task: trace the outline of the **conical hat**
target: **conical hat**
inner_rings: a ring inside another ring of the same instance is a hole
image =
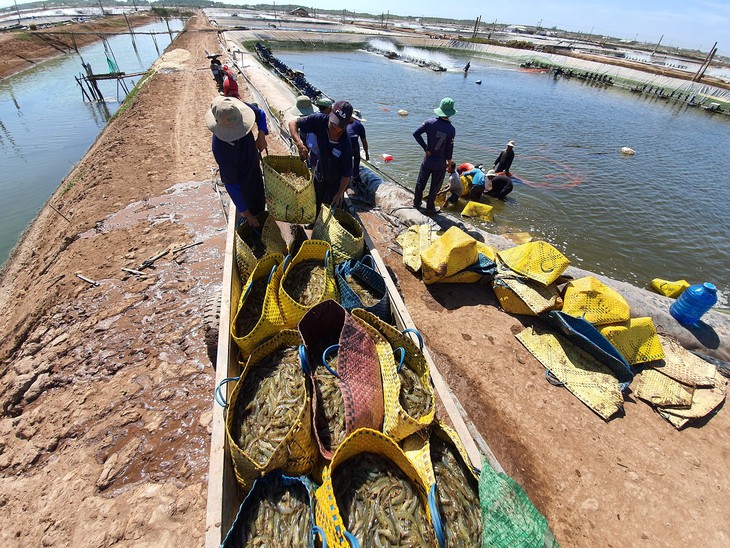
[[[599,325],[629,321],[630,317],[630,309],[628,303],[621,295],[592,276],[588,276],[571,282],[566,286],[562,311],[573,316],[583,318],[592,324]]]

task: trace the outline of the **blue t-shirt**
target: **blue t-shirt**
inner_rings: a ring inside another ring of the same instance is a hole
[[[362,123],[357,120],[352,120],[354,121],[347,126],[347,134],[351,142],[353,153],[357,150],[359,150],[358,138],[362,139],[366,139],[366,134],[365,129]]]
[[[427,120],[417,129],[413,133],[414,138],[425,151],[430,152],[430,156],[426,157],[423,162],[423,166],[428,169],[445,169],[445,161],[451,159],[453,154],[453,147],[455,135],[455,129],[449,120],[441,118],[432,118]],[[423,134],[427,134],[424,142]]]
[[[461,176],[467,176],[472,175],[472,186],[480,186],[485,187],[485,174],[480,168],[476,168],[469,171],[463,172]]]
[[[337,142],[330,141],[328,132],[329,120],[329,114],[315,113],[304,117],[299,117],[296,122],[297,128],[301,131],[314,134],[317,141],[319,156],[315,171],[315,188],[321,201],[326,201],[332,198],[339,188],[342,177],[351,177],[353,170],[353,161],[352,146],[346,132],[342,134]]]

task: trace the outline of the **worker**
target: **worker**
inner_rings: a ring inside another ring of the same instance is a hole
[[[246,222],[256,228],[260,225],[255,216],[265,210],[265,200],[263,180],[260,162],[260,151],[266,147],[266,139],[260,135],[267,133],[261,110],[232,97],[217,96],[212,102],[210,109],[206,112],[205,119],[207,126],[213,134],[212,141],[212,151],[219,168],[220,177],[229,195]],[[255,139],[252,132],[254,125],[258,126],[259,138]]]
[[[347,127],[352,120],[353,107],[348,101],[337,101],[332,107],[332,112],[328,115],[320,112],[297,118],[289,121],[288,128],[296,145],[301,158],[306,161],[309,151],[299,134],[300,130],[306,133],[315,133],[319,152],[319,158],[314,169],[314,183],[317,208],[318,212],[323,203],[339,206],[343,203],[344,195],[351,179],[353,166],[351,141],[347,135]]]
[[[360,140],[362,143],[362,148],[365,153],[365,160],[369,162],[369,149],[365,129],[362,123],[365,119],[361,115],[360,111],[353,109],[352,121],[347,128],[347,133],[351,143],[353,158],[353,177],[356,182],[360,182]]]
[[[513,190],[513,184],[512,180],[509,176],[496,173],[494,169],[487,172],[487,178],[491,184],[489,190],[485,191],[488,195],[496,198],[502,200]]]
[[[222,65],[217,55],[213,55],[215,56],[211,56],[210,69],[213,75],[217,87],[218,93],[223,92],[223,86],[224,76],[223,72]]]
[[[239,90],[237,82],[235,77],[233,73],[229,70],[228,65],[224,65],[223,68],[224,73],[223,86],[223,90],[224,96],[229,97],[234,97],[240,100]]]
[[[501,151],[494,163],[493,169],[497,173],[504,172],[507,176],[511,176],[510,170],[514,157],[514,152],[513,150],[516,145],[514,140],[510,140],[507,144],[505,149]]]
[[[471,186],[468,195],[469,200],[477,201],[483,195],[485,188],[485,175],[480,166],[478,166],[473,169],[462,172],[461,176],[471,177]]]
[[[318,107],[319,111],[325,114],[330,114],[332,110],[333,102],[332,100],[326,97],[322,96],[315,101],[315,105]]]
[[[437,194],[439,195],[444,194],[447,192],[451,193],[445,199],[445,203],[452,204],[456,203],[463,192],[463,186],[460,178],[460,174],[457,170],[456,164],[452,161],[447,168],[447,172],[449,175],[448,185]]]
[[[314,109],[310,98],[305,95],[301,95],[296,98],[296,103],[290,110],[290,116],[285,117],[287,125],[291,119],[309,115],[314,113]],[[309,151],[306,161],[307,165],[310,169],[314,169],[318,159],[318,148],[316,135],[313,133],[309,133],[299,130],[300,139],[305,143]]]
[[[450,117],[456,114],[453,99],[447,97],[442,99],[438,107],[433,110],[437,117],[428,119],[412,133],[414,137],[425,153],[420,169],[415,190],[414,207],[420,210],[425,188],[430,176],[431,183],[427,197],[425,213],[432,214],[439,211],[435,206],[435,198],[442,185],[446,171],[446,167],[451,163],[455,133],[455,129],[450,121]],[[427,134],[424,142],[423,134]]]

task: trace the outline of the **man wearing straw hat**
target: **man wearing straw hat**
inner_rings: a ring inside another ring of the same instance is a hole
[[[425,188],[429,178],[432,179],[426,201],[426,208],[425,212],[429,214],[438,212],[434,202],[443,182],[447,167],[452,160],[455,129],[449,120],[456,112],[453,99],[447,97],[441,100],[439,107],[433,109],[438,118],[430,118],[412,133],[418,144],[425,150],[425,155],[421,165],[416,185],[414,200],[414,207],[420,210]],[[422,137],[426,133],[426,140]]]
[[[513,149],[516,145],[514,140],[510,140],[507,144],[505,149],[501,151],[494,163],[493,170],[497,173],[503,172],[509,176],[510,174],[510,170],[514,157],[514,153]]]
[[[206,125],[213,134],[212,141],[212,151],[219,168],[220,177],[229,195],[247,223],[257,227],[259,224],[255,216],[265,209],[265,199],[263,179],[260,163],[260,151],[266,147],[265,133],[267,133],[262,111],[235,98],[219,96],[215,98],[205,116]],[[258,123],[259,138],[255,140],[251,129]]]

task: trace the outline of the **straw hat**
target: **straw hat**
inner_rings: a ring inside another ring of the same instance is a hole
[[[353,111],[352,118],[361,122],[365,122],[366,120],[362,115],[360,111],[356,109],[353,109]]]
[[[227,142],[233,142],[247,135],[252,129],[255,122],[255,115],[252,109],[238,99],[231,97],[218,96],[212,101],[210,109],[205,113],[205,121],[209,130],[220,139]]]
[[[492,177],[496,176],[496,173],[494,169],[487,170],[486,177]]]
[[[515,148],[516,144],[514,140],[510,140],[507,144],[506,146]]]

